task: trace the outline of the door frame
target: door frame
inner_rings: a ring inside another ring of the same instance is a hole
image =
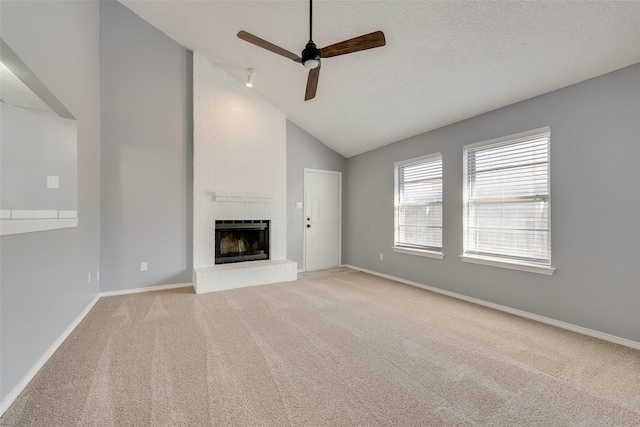
[[[338,176],[338,230],[337,236],[338,266],[342,266],[342,255],[341,251],[342,243],[342,171],[333,171],[309,168],[304,168],[303,171],[303,222],[302,226],[303,244],[303,267],[301,271],[302,272],[306,271],[306,222],[307,196],[306,188],[307,180],[307,172],[329,174]]]

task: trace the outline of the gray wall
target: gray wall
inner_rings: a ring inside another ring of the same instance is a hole
[[[88,305],[99,291],[95,278],[99,263],[100,213],[99,209],[100,191],[99,179],[100,149],[99,34],[99,9],[97,2],[17,2],[1,1],[0,35],[78,120],[78,199],[79,223],[77,228],[4,236],[0,237],[0,399],[4,399],[54,342]],[[92,274],[92,283],[87,283],[87,273]]]
[[[10,105],[2,102],[0,119],[2,132],[1,155],[1,189],[0,208],[10,210],[40,210],[44,209],[63,210],[77,210],[77,124],[76,120],[59,117],[54,111]],[[48,175],[59,177],[59,189],[47,189]]]
[[[627,68],[427,133],[347,159],[347,189],[343,262],[555,319],[640,342],[640,228],[637,223],[640,216],[640,168],[637,163],[640,156],[640,63]],[[557,269],[553,277],[461,262],[459,256],[462,250],[462,154],[464,145],[542,127],[551,126],[551,179],[552,263]],[[444,261],[391,252],[393,237],[393,162],[442,151],[444,186]],[[382,251],[384,262],[378,259]]]
[[[304,168],[308,168],[343,172],[343,204],[346,196],[345,184],[346,180],[345,170],[346,164],[346,159],[326,146],[317,139],[292,122],[287,120],[287,217],[287,259],[297,262],[299,270],[304,267],[303,252],[303,231],[304,224],[303,209],[296,209],[296,202],[304,202]]]
[[[192,54],[119,3],[111,0],[100,3],[101,113],[101,260],[102,275],[101,292],[158,285],[191,282],[192,260],[192,103]],[[140,261],[148,261],[148,272],[139,272]]]

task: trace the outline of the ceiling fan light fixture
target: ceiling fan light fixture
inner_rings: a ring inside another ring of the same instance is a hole
[[[247,70],[248,74],[246,82],[246,86],[251,88],[253,87],[253,83],[254,77],[256,73],[255,72],[252,68],[250,68]]]
[[[303,62],[303,64],[306,68],[310,69],[314,69],[318,67],[320,63],[320,61],[316,59],[308,59]]]
[[[317,47],[313,41],[309,41],[306,45],[302,53],[301,57],[302,63],[305,67],[309,69],[313,69],[318,68],[320,64],[321,52]]]

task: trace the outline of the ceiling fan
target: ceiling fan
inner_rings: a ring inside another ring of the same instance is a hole
[[[347,40],[319,49],[317,47],[312,38],[312,0],[310,0],[309,40],[300,56],[244,31],[239,31],[237,35],[239,38],[262,48],[300,63],[306,68],[310,69],[308,77],[305,95],[305,101],[315,98],[318,82],[319,74],[321,66],[321,58],[327,58],[384,46],[386,43],[383,31],[378,31]]]

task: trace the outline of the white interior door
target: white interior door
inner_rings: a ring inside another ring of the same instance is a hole
[[[305,235],[305,270],[309,271],[330,268],[339,266],[340,262],[341,184],[341,172],[336,172],[305,169],[304,177],[305,199],[304,219]]]

